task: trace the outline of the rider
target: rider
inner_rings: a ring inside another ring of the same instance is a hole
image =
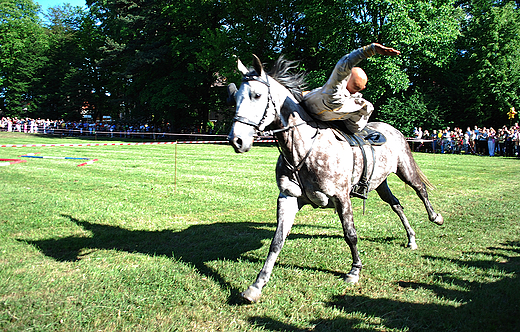
[[[376,54],[387,55],[399,55],[400,51],[375,43],[373,43],[356,50],[344,56],[339,60],[325,85],[319,88],[313,90],[305,94],[302,102],[305,109],[318,119],[324,121],[328,121],[343,120],[347,129],[353,133],[361,131],[365,127],[374,108],[372,104],[364,99],[360,92],[366,88],[367,80],[367,76],[363,69],[354,66],[365,59]]]
[[[365,127],[374,108],[372,104],[364,99],[360,91],[365,89],[367,82],[367,74],[360,68],[355,66],[362,60],[374,55],[378,54],[391,56],[400,54],[400,51],[375,43],[373,43],[356,50],[344,56],[339,60],[325,85],[321,87],[304,94],[302,103],[305,109],[314,117],[323,121],[331,121],[342,120],[348,130],[353,133],[359,132]],[[363,148],[361,148],[364,162],[364,169],[360,181],[353,187],[352,195],[361,198],[366,199],[368,190],[368,180],[366,174],[366,157]]]
[[[363,69],[354,66],[362,60],[374,55],[377,53],[383,55],[399,55],[400,51],[375,43],[373,43],[356,50],[342,57],[335,66],[334,70],[326,83],[323,87],[317,88],[309,92],[304,92],[302,104],[315,118],[324,121],[344,120],[346,127],[353,133],[361,131],[367,123],[369,117],[373,111],[373,105],[369,102],[362,98],[362,94],[359,92],[366,88],[367,80],[367,76]],[[235,103],[234,96],[237,90],[236,85],[232,82],[228,87],[228,94],[227,103],[232,106]]]

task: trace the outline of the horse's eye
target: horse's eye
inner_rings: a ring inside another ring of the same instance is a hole
[[[261,95],[262,94],[257,93],[255,94],[254,95],[255,100],[256,99],[260,99]]]

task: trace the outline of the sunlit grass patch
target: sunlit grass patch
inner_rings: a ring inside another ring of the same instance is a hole
[[[520,269],[519,218],[520,177],[517,159],[448,155],[415,154],[417,161],[436,189],[429,192],[432,205],[446,218],[443,227],[432,224],[415,192],[394,176],[389,177],[389,185],[404,207],[406,214],[417,234],[418,251],[406,247],[406,234],[399,219],[375,192],[370,193],[364,214],[361,200],[353,200],[355,223],[359,238],[358,246],[364,266],[360,283],[347,285],[343,279],[352,262],[337,215],[334,211],[305,207],[300,211],[260,302],[254,305],[242,305],[238,294],[252,283],[263,264],[276,226],[276,186],[273,169],[279,152],[275,147],[256,146],[247,154],[237,156],[229,146],[199,145],[177,146],[176,173],[174,146],[160,146],[131,146],[31,148],[2,148],[3,158],[14,158],[27,152],[99,158],[94,164],[80,168],[71,160],[34,160],[2,168],[0,175],[0,329],[7,331],[33,330],[92,331],[337,331],[360,330],[383,331],[488,331],[513,330],[517,327],[520,298],[518,273]],[[4,143],[41,143],[53,140],[25,135],[0,136]]]

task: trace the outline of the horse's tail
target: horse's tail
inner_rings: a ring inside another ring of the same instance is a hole
[[[421,180],[426,186],[428,189],[433,190],[437,188],[430,182],[426,176],[422,171],[414,159],[412,159],[415,164],[415,167],[419,176]]]

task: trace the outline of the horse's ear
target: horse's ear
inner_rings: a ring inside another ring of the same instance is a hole
[[[264,71],[262,63],[258,57],[254,54],[253,55],[253,67],[258,75],[261,76],[262,76]]]
[[[247,68],[240,60],[241,59],[237,59],[237,65],[238,69],[244,76],[248,74],[249,70]]]

